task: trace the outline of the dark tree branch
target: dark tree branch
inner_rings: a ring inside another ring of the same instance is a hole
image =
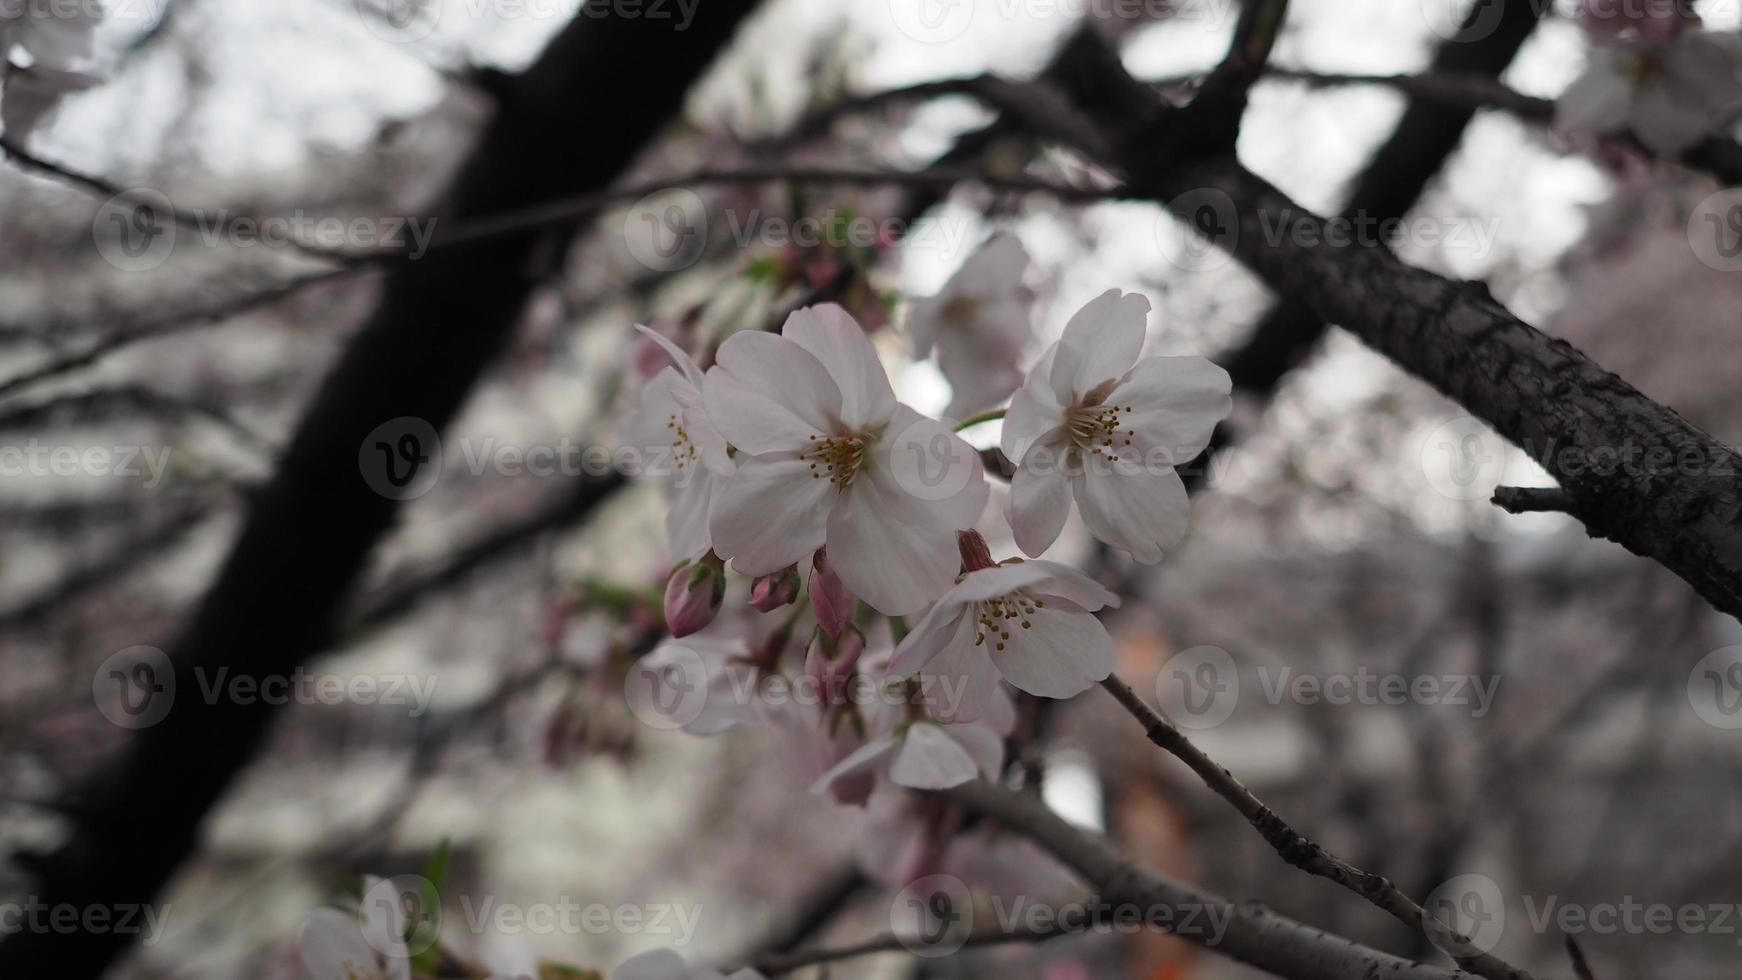
[[[1492,497],[1492,503],[1513,514],[1519,514],[1535,512],[1568,512],[1571,502],[1566,493],[1556,488],[1531,488],[1502,486],[1496,488]]]
[[[1204,194],[1219,195],[1229,212],[1212,240],[1242,260],[1279,293],[1300,303],[1322,322],[1336,322],[1491,425],[1548,469],[1570,496],[1571,512],[1595,532],[1676,572],[1719,610],[1742,615],[1742,486],[1736,477],[1742,457],[1672,411],[1654,402],[1562,340],[1548,337],[1511,314],[1478,282],[1456,282],[1407,265],[1386,248],[1352,244],[1326,219],[1302,207],[1226,153],[1196,153],[1189,134],[1175,129],[1176,117],[1093,36],[1077,35],[1064,79],[1080,113],[1099,124],[1115,148],[1099,162],[1125,175],[1131,187],[1169,205],[1182,220],[1193,219]],[[1198,191],[1188,209],[1180,195]]]
[[[563,238],[529,232],[462,256],[429,256],[390,279],[380,307],[347,348],[297,427],[278,472],[257,500],[228,558],[172,655],[180,696],[163,722],[136,734],[121,765],[93,793],[93,804],[44,871],[36,894],[48,905],[116,909],[151,902],[198,842],[204,818],[260,744],[275,713],[269,704],[201,701],[194,669],[228,668],[237,677],[285,676],[336,638],[344,599],[399,505],[369,488],[359,467],[359,452],[371,430],[395,418],[414,417],[440,429],[456,414],[471,388],[509,339],[534,283],[534,258],[561,247]],[[515,85],[518,100],[504,104],[450,189],[442,213],[456,223],[608,186],[680,108],[684,95],[754,4],[748,0],[723,0],[699,7],[686,31],[649,18],[577,16]],[[94,978],[121,952],[127,936],[21,932],[0,943],[0,976]],[[635,100],[593,97],[631,76],[638,78]]]

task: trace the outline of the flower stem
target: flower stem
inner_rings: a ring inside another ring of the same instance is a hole
[[[1004,418],[1006,413],[1006,409],[997,409],[972,416],[956,424],[954,430],[959,432],[980,424]]]

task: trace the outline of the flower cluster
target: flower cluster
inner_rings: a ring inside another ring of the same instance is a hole
[[[1579,0],[1578,17],[1596,46],[1589,67],[1556,102],[1556,129],[1570,134],[1606,137],[1631,135],[1657,154],[1675,158],[1742,116],[1742,38],[1700,30],[1700,19],[1688,0]]]
[[[880,832],[864,838],[865,867],[903,882],[947,866],[948,814],[905,789],[941,789],[1000,774],[1016,714],[1006,685],[1040,698],[1071,698],[1109,676],[1115,643],[1095,615],[1120,600],[1087,575],[1041,556],[1058,540],[1074,506],[1089,534],[1144,563],[1158,562],[1186,536],[1191,508],[1176,466],[1197,456],[1232,406],[1227,372],[1198,357],[1141,357],[1151,305],[1141,296],[1109,290],[1071,317],[1059,338],[1024,372],[1032,298],[1022,284],[1029,258],[1013,236],[997,235],[969,260],[939,295],[913,303],[909,326],[916,356],[936,355],[955,392],[951,411],[978,411],[975,422],[1003,419],[1001,450],[1015,467],[1004,512],[1023,557],[996,561],[976,525],[986,518],[990,490],[980,454],[950,425],[899,402],[869,332],[839,305],[812,306],[791,314],[778,334],[742,329],[721,342],[707,371],[673,341],[643,327],[644,344],[671,360],[642,389],[628,431],[649,446],[670,447],[667,528],[677,566],[666,585],[666,622],[676,638],[640,661],[642,670],[694,673],[680,688],[701,699],[677,722],[696,735],[755,725],[771,732],[793,768],[839,802],[868,807]],[[730,569],[751,580],[749,605],[780,626],[742,625],[737,615],[720,618]],[[815,621],[808,643],[793,642],[807,606]]]
[[[17,0],[0,5],[0,119],[8,140],[21,145],[33,127],[57,105],[62,96],[97,85],[99,79],[83,70],[93,55],[95,30],[99,19],[95,3],[64,4]]]

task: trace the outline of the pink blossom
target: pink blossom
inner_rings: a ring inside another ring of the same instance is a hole
[[[668,500],[667,529],[673,554],[680,559],[698,559],[711,548],[708,517],[720,481],[730,476],[735,470],[724,440],[708,416],[701,390],[704,375],[689,355],[666,338],[643,326],[637,326],[643,337],[661,347],[676,365],[662,370],[642,388],[636,408],[626,421],[624,435],[630,447],[641,456],[644,471],[667,477]]]
[[[998,233],[970,257],[937,295],[914,301],[909,331],[916,357],[926,357],[936,346],[939,366],[952,386],[953,396],[946,414],[958,418],[996,407],[1022,384],[1021,357],[1032,334],[1031,318],[1033,297],[1021,282],[1030,260],[1018,239],[1010,233]]]
[[[826,549],[819,549],[813,556],[812,569],[807,585],[808,594],[813,612],[820,626],[831,635],[838,635],[851,614],[855,599],[828,564],[826,557]]]
[[[877,354],[857,322],[837,305],[823,305],[798,311],[788,319],[780,336],[748,331],[727,338],[705,380],[707,413],[738,452],[735,475],[721,487],[712,505],[710,528],[714,548],[745,575],[763,575],[791,564],[826,545],[831,567],[849,590],[886,615],[914,613],[947,588],[957,569],[954,532],[976,520],[989,493],[978,455],[946,426],[897,402]]]
[[[789,566],[779,571],[758,577],[753,583],[749,603],[754,608],[762,612],[768,612],[790,604],[796,600],[799,588],[799,581],[796,566]]]
[[[1193,459],[1206,446],[1216,424],[1231,412],[1231,378],[1219,367],[1200,357],[1155,357],[1139,360],[1150,305],[1143,296],[1111,290],[1091,301],[1070,319],[1060,340],[1048,349],[1013,399],[1003,424],[1002,449],[1018,466],[1005,509],[1019,547],[1031,557],[1043,553],[1061,533],[1073,499],[1089,531],[1099,540],[1128,552],[1139,562],[1154,563],[1183,539],[1189,525],[1190,507],[1185,489],[1173,466]]]
[[[722,604],[725,586],[723,567],[718,558],[710,554],[697,562],[680,564],[669,576],[664,597],[664,610],[667,627],[674,637],[684,637],[702,630],[712,623]]]

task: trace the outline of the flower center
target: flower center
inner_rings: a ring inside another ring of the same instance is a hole
[[[951,325],[966,328],[972,326],[978,314],[981,302],[977,297],[964,295],[954,297],[947,302],[942,311],[942,318]]]
[[[1036,609],[1044,608],[1044,602],[1033,597],[1022,589],[1001,597],[982,601],[976,603],[977,633],[976,646],[982,646],[991,638],[995,651],[1003,651],[1011,635],[1010,627],[1013,622],[1021,629],[1026,630],[1033,626],[1030,618]]]
[[[680,473],[688,464],[697,460],[699,455],[698,449],[690,438],[685,427],[677,413],[668,417],[667,428],[674,437],[672,444],[676,468]]]
[[[860,470],[873,440],[871,436],[858,434],[832,436],[811,436],[809,445],[800,458],[809,461],[812,479],[826,478],[840,490],[845,490]]]
[[[1094,455],[1104,456],[1111,461],[1119,461],[1118,451],[1132,444],[1135,430],[1128,428],[1121,429],[1122,419],[1133,411],[1131,406],[1095,404],[1089,405],[1080,404],[1072,407],[1066,414],[1066,427],[1074,442]]]
[[[1664,64],[1661,56],[1655,52],[1641,51],[1632,54],[1625,58],[1621,65],[1621,73],[1635,85],[1641,85],[1650,81],[1662,74],[1664,70]]]

